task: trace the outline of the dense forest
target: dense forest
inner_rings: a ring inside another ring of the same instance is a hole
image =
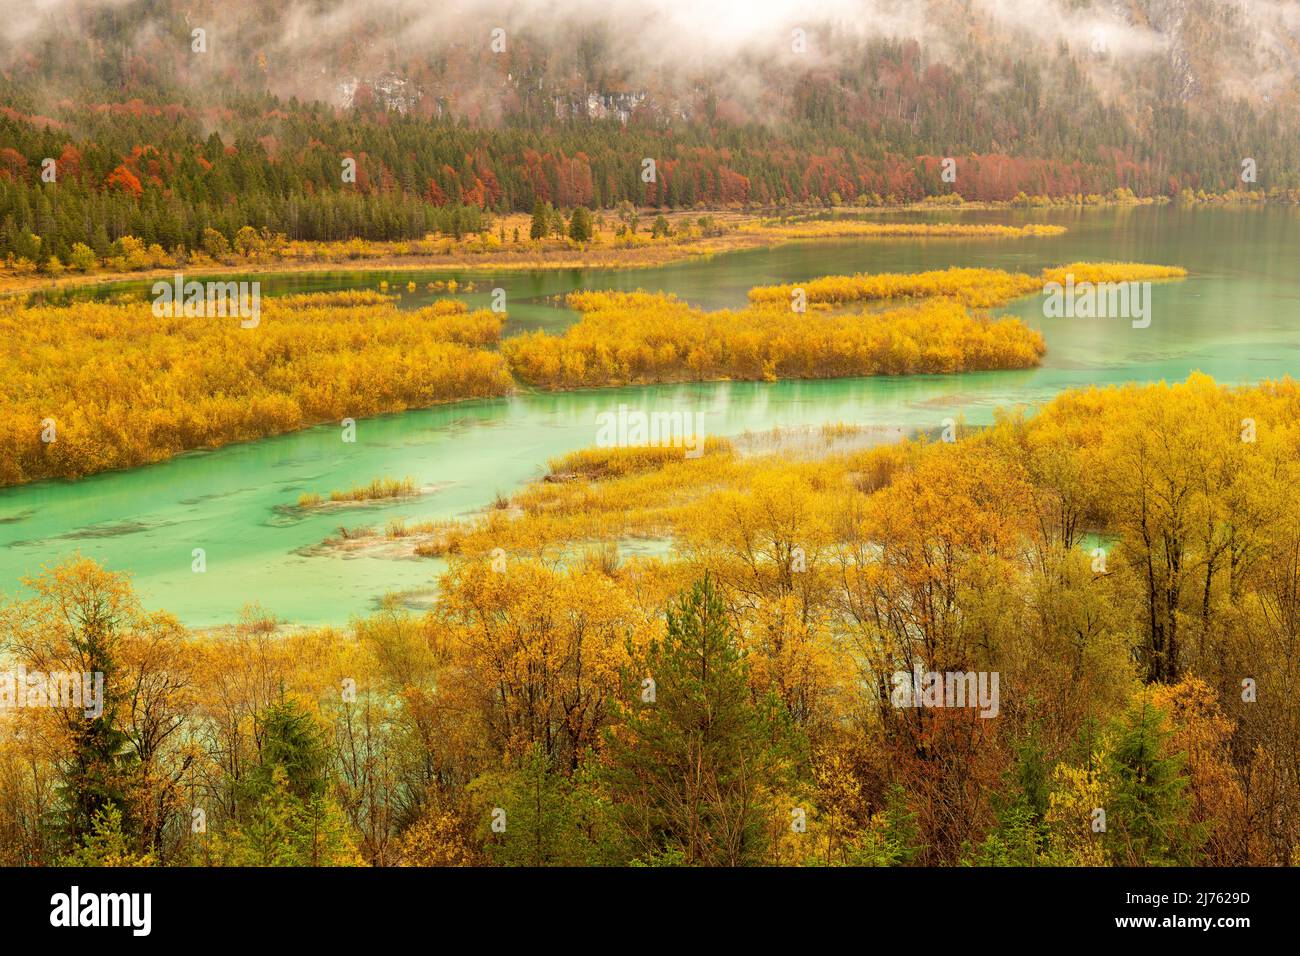
[[[1300,186],[1300,124],[1289,96],[1239,101],[1202,83],[1190,97],[1187,72],[1140,60],[1140,103],[1106,96],[1083,51],[1062,42],[1047,50],[964,41],[959,57],[943,56],[913,39],[818,33],[811,39],[834,53],[810,61],[744,62],[759,93],[744,103],[721,76],[665,78],[623,63],[610,36],[615,27],[583,27],[572,48],[529,41],[526,31],[499,57],[466,27],[452,54],[413,56],[367,75],[341,72],[309,99],[285,94],[274,63],[251,70],[220,49],[192,52],[191,27],[204,19],[167,2],[138,2],[63,14],[81,41],[55,28],[0,49],[0,256],[67,263],[76,242],[103,258],[124,234],[168,250],[201,248],[208,228],[232,242],[244,225],[307,240],[419,238],[433,231],[459,235],[483,229],[485,212],[529,211],[540,201],[563,207],[763,207],[785,204],[889,204],[954,193],[973,201],[1105,193],[1121,188],[1145,196],[1234,189],[1279,190]],[[485,82],[495,91],[490,111],[465,94]],[[1241,180],[1244,157],[1255,164],[1252,180]],[[954,158],[956,175],[945,178],[941,161]],[[145,34],[134,27],[143,17],[155,27]]]

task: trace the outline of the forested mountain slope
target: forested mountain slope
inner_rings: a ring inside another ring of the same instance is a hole
[[[1292,0],[1053,0],[1054,18],[1026,0],[819,3],[816,23],[786,0],[758,4],[740,22],[722,2],[668,3],[650,11],[630,3],[576,3],[557,13],[542,5],[479,0],[433,5],[404,0],[295,2],[155,0],[52,0],[0,27],[0,255],[25,255],[40,236],[40,254],[66,255],[75,240],[101,248],[126,232],[165,246],[196,245],[208,226],[231,235],[242,225],[266,226],[296,238],[400,238],[446,228],[455,208],[528,211],[538,200],[563,205],[741,206],[804,202],[872,204],[956,191],[969,200],[1100,193],[1124,186],[1143,196],[1240,188],[1243,159],[1254,160],[1256,190],[1300,185],[1300,4]],[[58,194],[41,181],[44,160],[56,160]],[[955,184],[939,175],[943,157],[958,159]],[[645,158],[657,161],[654,183],[641,178]],[[346,158],[357,161],[355,183],[340,175]]]

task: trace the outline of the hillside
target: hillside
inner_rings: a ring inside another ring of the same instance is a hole
[[[124,233],[163,245],[196,247],[209,226],[231,238],[246,223],[305,239],[401,239],[478,224],[456,210],[526,211],[542,200],[562,206],[742,207],[802,203],[877,205],[954,192],[973,200],[1102,193],[1125,187],[1142,196],[1241,188],[1242,161],[1254,159],[1258,191],[1300,185],[1299,3],[1132,0],[1104,4],[1062,0],[1058,20],[1030,14],[1017,0],[931,0],[918,4],[860,2],[824,5],[821,21],[799,25],[798,6],[778,0],[761,6],[740,27],[725,21],[723,5],[670,4],[651,15],[627,3],[578,4],[557,18],[538,7],[481,0],[434,8],[412,2],[275,4],[259,0],[190,4],[172,0],[125,0],[107,5],[55,0],[38,15],[0,27],[0,255],[65,257],[78,240],[99,252]],[[58,193],[41,183],[46,158],[56,161]],[[955,183],[940,177],[943,157],[957,159]],[[653,183],[641,179],[647,157],[657,164]],[[341,175],[344,159],[356,162],[354,181]]]

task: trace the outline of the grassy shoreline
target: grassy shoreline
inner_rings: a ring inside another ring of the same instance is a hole
[[[1120,208],[1177,205],[1187,208],[1228,206],[1254,208],[1288,202],[1278,197],[1249,198],[1252,194],[1214,196],[1185,202],[1156,197],[1117,200],[1108,196],[1056,199],[1039,196],[1005,202],[924,200],[916,203],[879,206],[797,206],[741,211],[730,209],[701,209],[667,212],[651,209],[640,210],[642,230],[633,246],[613,236],[617,221],[612,210],[600,212],[607,227],[593,243],[577,244],[567,240],[524,241],[490,250],[470,248],[480,237],[457,242],[449,238],[370,243],[367,252],[355,258],[344,256],[322,257],[328,248],[345,244],[292,242],[292,256],[216,262],[201,256],[183,263],[126,271],[105,269],[57,275],[34,271],[15,271],[0,264],[0,297],[79,288],[92,288],[171,278],[178,270],[195,277],[256,275],[271,278],[308,274],[402,272],[517,273],[571,269],[646,269],[745,250],[773,248],[794,243],[924,238],[919,235],[867,235],[852,229],[807,230],[791,226],[810,217],[830,216],[823,222],[873,222],[875,216],[903,213],[932,213]],[[649,240],[650,219],[661,214],[676,232],[707,216],[720,231],[716,234]],[[497,217],[496,233],[527,235],[530,217],[519,213]],[[439,245],[440,251],[414,253],[397,251],[423,242]],[[932,223],[937,227],[966,225],[959,223]],[[934,232],[932,238],[961,238]]]
[[[357,256],[331,253],[345,243],[289,243],[285,255],[218,261],[197,254],[185,262],[131,270],[99,270],[55,275],[33,271],[4,271],[0,263],[0,295],[18,295],[77,288],[94,288],[172,278],[179,271],[191,277],[256,275],[269,278],[307,274],[401,272],[460,272],[464,273],[527,272],[572,269],[646,269],[740,251],[774,248],[792,243],[925,238],[1040,238],[1057,233],[1057,227],[1045,232],[1035,224],[990,229],[986,223],[919,223],[899,234],[896,225],[857,217],[906,212],[968,212],[1015,208],[991,203],[920,204],[883,207],[809,207],[741,213],[729,210],[694,210],[661,214],[675,234],[662,238],[649,237],[651,211],[641,223],[643,231],[630,239],[613,233],[619,222],[611,215],[594,242],[579,244],[567,239],[525,240],[485,247],[478,236],[457,242],[445,236],[404,242],[372,242]],[[495,230],[483,235],[528,235],[529,217],[516,214],[499,218]],[[865,224],[856,228],[812,231],[797,225],[807,217],[832,213],[829,222]],[[702,217],[711,220],[711,234],[700,234],[698,224]],[[409,247],[422,245],[433,251],[411,252]]]

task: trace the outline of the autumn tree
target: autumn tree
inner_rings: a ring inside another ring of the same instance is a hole
[[[57,741],[60,797],[59,818],[62,835],[73,846],[94,829],[96,818],[112,810],[124,831],[134,837],[136,825],[129,801],[133,781],[141,765],[142,751],[135,749],[122,724],[130,697],[129,675],[122,673],[123,644],[133,632],[170,627],[168,616],[144,613],[123,576],[111,573],[89,559],[77,557],[26,581],[36,597],[9,605],[0,612],[0,640],[5,651],[32,671],[48,675],[64,674],[91,681],[89,692],[102,681],[102,700],[49,708],[50,735]]]
[[[516,560],[495,571],[489,562],[466,563],[444,581],[444,619],[451,630],[451,666],[445,692],[464,702],[466,713],[481,721],[486,741],[495,755],[522,755],[540,743],[545,753],[570,771],[577,769],[585,750],[594,745],[607,722],[629,650],[639,642],[644,625],[628,599],[608,578],[591,569],[555,571],[534,560]]]
[[[207,255],[218,262],[224,261],[230,255],[230,245],[225,236],[217,230],[209,227],[203,231],[202,248]]]

